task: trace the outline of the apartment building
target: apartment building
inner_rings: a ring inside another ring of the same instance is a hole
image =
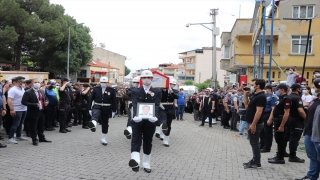
[[[196,49],[180,53],[179,54],[179,59],[183,60],[182,65],[183,63],[184,67],[183,69],[179,70],[179,74],[177,79],[183,83],[186,80],[191,80],[195,82],[193,83],[200,83],[212,78],[212,47],[204,47],[200,49]],[[225,74],[226,76],[226,71],[220,69],[221,52],[221,48],[217,48],[216,58],[217,80],[218,80],[220,85],[223,85],[224,79]]]
[[[231,31],[232,32],[222,32],[221,39],[221,69],[237,74],[237,76],[244,75],[248,75],[248,79],[252,79],[254,76],[254,63],[265,63],[262,78],[267,79],[269,74],[268,70],[270,55],[270,47],[272,46],[273,50],[272,55],[277,64],[283,69],[287,67],[291,67],[296,66],[298,71],[301,72],[303,64],[307,40],[309,21],[285,20],[282,18],[314,18],[311,30],[311,37],[309,41],[309,45],[305,71],[303,76],[311,83],[313,71],[320,68],[320,52],[316,50],[320,49],[320,16],[315,16],[320,10],[320,1],[316,0],[312,0],[304,1],[296,0],[286,1],[276,1],[275,19],[274,22],[273,44],[271,44],[269,38],[270,38],[271,20],[270,18],[266,20],[266,35],[264,60],[262,60],[258,57],[254,62],[254,54],[252,44],[252,34],[250,31],[252,19],[237,19]],[[276,82],[279,81],[286,80],[286,77],[273,61],[272,64],[271,79]]]

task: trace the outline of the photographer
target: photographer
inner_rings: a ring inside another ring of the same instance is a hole
[[[285,67],[284,72],[286,72],[286,78],[287,76],[286,85],[288,85],[290,88],[295,82],[296,84],[296,76],[297,78],[300,74],[297,72],[296,72],[294,68],[286,68]]]

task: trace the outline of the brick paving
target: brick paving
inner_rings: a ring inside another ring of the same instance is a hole
[[[244,169],[241,163],[249,161],[252,155],[250,146],[248,140],[244,137],[236,137],[234,132],[223,129],[219,122],[213,128],[209,128],[207,124],[203,127],[199,127],[199,121],[195,122],[190,114],[185,114],[186,121],[174,121],[172,125],[172,129],[169,148],[165,147],[159,139],[154,138],[151,160],[151,167],[153,172],[149,174],[144,172],[143,169],[136,173],[129,168],[128,163],[130,156],[130,140],[126,139],[123,133],[126,123],[126,117],[118,117],[110,120],[110,125],[108,137],[108,146],[100,145],[101,127],[98,126],[97,132],[93,133],[89,130],[82,129],[81,126],[72,127],[72,132],[65,134],[59,133],[57,130],[52,132],[45,131],[46,138],[53,141],[53,143],[41,143],[36,147],[31,144],[31,139],[28,141],[19,142],[19,144],[8,144],[8,147],[0,149],[0,179],[47,180],[58,180],[56,179],[77,180],[83,179],[88,180],[129,179],[150,180],[154,179],[173,180],[207,180],[211,179],[216,180],[287,180],[303,177],[308,169],[309,160],[304,152],[297,152],[298,156],[306,159],[306,163],[301,164],[291,163],[286,160],[286,164],[282,165],[272,165],[267,162],[267,158],[273,156],[276,152],[274,143],[271,153],[262,154],[262,169]]]

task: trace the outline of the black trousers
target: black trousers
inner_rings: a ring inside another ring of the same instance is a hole
[[[237,128],[237,122],[240,121],[240,115],[235,112],[232,112],[231,126],[231,130],[236,130]]]
[[[303,121],[298,119],[291,116],[289,116],[289,118],[286,124],[287,128],[285,131],[285,134],[284,138],[285,142],[285,146],[287,146],[288,141],[289,143],[290,156],[295,157],[296,155],[297,148],[299,144],[300,139],[304,128],[304,123]]]
[[[59,121],[60,126],[60,130],[64,130],[66,127],[67,119],[69,115],[70,108],[70,104],[62,102],[61,102],[59,106],[59,117],[60,123]]]
[[[141,122],[137,123],[133,121],[132,122],[132,133],[131,148],[131,152],[140,152],[141,146],[143,140],[143,153],[147,155],[151,154],[152,146],[152,139],[155,132],[156,127],[155,123],[153,123],[147,120],[142,120]],[[143,139],[142,137],[143,134]]]
[[[83,123],[82,124],[83,126],[87,126],[89,119],[89,111],[87,107],[82,107],[81,110],[82,115],[82,119]]]
[[[111,108],[110,106],[106,106],[94,105],[92,109],[92,115],[91,120],[99,121],[97,120],[101,119],[100,120],[102,127],[102,132],[103,134],[107,134],[108,132],[109,122],[109,118],[112,113]]]
[[[274,121],[274,134],[275,140],[277,144],[278,152],[278,157],[281,159],[285,158],[284,157],[286,146],[286,144],[284,138],[285,132],[279,132],[278,129],[279,128],[281,124],[281,120],[279,121]],[[285,125],[285,129],[287,128]]]
[[[81,123],[82,121],[82,115],[81,108],[81,104],[78,104],[74,103],[73,110],[74,119],[73,123]]]
[[[223,114],[223,119],[222,123],[223,121],[222,125],[225,126],[230,126],[229,123],[229,121],[231,117],[231,112],[227,113],[227,111],[223,111],[224,115]]]
[[[169,108],[172,108],[170,109],[163,110],[161,109],[159,110],[159,114],[160,118],[162,121],[162,123],[161,124],[165,122],[166,122],[168,127],[167,134],[164,135],[169,136],[171,131],[171,126],[174,114],[174,110],[173,106]],[[165,107],[167,108],[166,105]]]
[[[45,128],[50,128],[52,127],[54,123],[54,119],[56,112],[56,107],[54,107],[46,106],[45,111]]]
[[[212,117],[211,108],[207,107],[208,108],[201,109],[202,113],[203,113],[202,118],[202,124],[200,125],[204,125],[205,121],[205,120],[208,116],[209,120],[209,126],[212,126]]]
[[[264,125],[264,129],[261,131],[260,136],[260,148],[266,150],[270,150],[272,146],[273,136],[273,126],[271,123],[270,127],[267,123],[268,120],[270,116],[270,113],[263,113],[261,117],[263,119]]]
[[[28,118],[29,116],[29,123],[30,133],[32,140],[33,141],[37,141],[37,135],[39,138],[39,140],[43,140],[45,139],[45,135],[43,134],[44,130],[44,121],[45,123],[44,116],[44,111],[42,110],[37,110],[32,112],[28,111],[27,114]]]

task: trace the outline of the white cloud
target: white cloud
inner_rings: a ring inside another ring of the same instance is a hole
[[[220,27],[220,32],[225,31],[230,31],[236,18],[239,16],[239,6],[241,3],[241,18],[251,18],[253,11],[255,0],[208,0],[204,1],[198,0],[172,0],[168,1],[144,0],[118,0],[114,1],[108,0],[51,0],[50,2],[56,4],[61,4],[66,9],[66,13],[74,17],[79,23],[83,23],[91,29],[91,35],[96,44],[105,43],[106,49],[128,57],[133,59],[127,61],[126,64],[130,69],[134,70],[142,68],[157,67],[159,63],[169,62],[176,63],[181,61],[178,58],[178,53],[198,48],[211,46],[212,40],[211,32],[200,26],[193,26],[186,28],[186,23],[198,23],[211,22],[210,9],[219,8],[220,12],[217,19],[217,26]],[[220,40],[218,35],[217,40],[217,46],[220,46]]]

